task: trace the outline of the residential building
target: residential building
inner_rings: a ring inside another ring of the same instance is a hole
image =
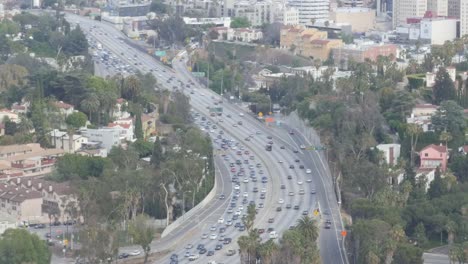
[[[21,103],[14,103],[11,107],[11,111],[17,114],[26,114],[28,111],[30,104],[29,102],[23,102]]]
[[[259,40],[263,38],[263,34],[261,30],[257,29],[243,28],[238,28],[234,29],[229,29],[227,32],[227,36],[228,40],[232,40],[244,42],[253,42]]]
[[[299,23],[299,11],[294,7],[286,6],[277,10],[274,17],[275,21],[276,22],[281,23],[284,25],[298,25]]]
[[[0,221],[0,235],[1,235],[8,229],[14,229],[18,227],[18,225],[15,220],[11,217],[9,217],[1,216]],[[0,14],[1,16],[1,12]]]
[[[108,152],[106,148],[102,147],[101,143],[99,142],[88,142],[84,144],[83,144],[81,149],[78,150],[74,153],[81,155],[91,157],[107,157]]]
[[[437,16],[447,17],[448,15],[448,0],[427,0],[427,11],[430,11]]]
[[[420,182],[422,181],[425,182],[425,189],[426,193],[427,191],[430,187],[431,182],[434,180],[435,176],[435,169],[420,169],[416,171],[416,175],[415,177],[419,183]]]
[[[438,108],[438,106],[430,104],[418,104],[414,106],[412,110],[412,115],[417,116],[415,117],[422,116],[431,116],[435,114]]]
[[[437,106],[430,104],[419,104],[414,107],[413,107],[411,115],[406,120],[407,124],[416,124],[420,126],[423,132],[433,131],[433,129],[431,119],[432,115],[434,115],[438,108]]]
[[[3,184],[0,187],[0,214],[3,216],[10,217],[16,220],[18,224],[26,222],[43,222],[42,209],[42,205],[43,201],[42,196],[40,192],[23,188],[18,187],[13,185]]]
[[[386,163],[391,166],[393,166],[397,165],[398,158],[400,157],[400,153],[401,145],[399,144],[380,144],[375,147],[382,152]]]
[[[367,8],[357,7],[348,7],[344,8],[338,8],[331,13],[331,19],[337,24],[343,24],[345,23],[350,24],[353,32],[366,32],[370,30],[375,28],[375,20],[376,16],[375,14],[375,10]]]
[[[249,1],[240,1],[234,3],[234,17],[245,17],[249,21],[252,26],[260,26],[264,24],[274,23],[274,13],[273,6],[271,1],[258,1],[253,0]]]
[[[105,127],[101,128],[95,129],[90,129],[88,128],[81,131],[82,135],[83,135],[88,138],[88,142],[99,142],[107,151],[108,152],[115,146],[120,146],[122,143],[121,132],[121,128],[117,127]]]
[[[308,41],[303,41],[302,48],[297,51],[298,54],[309,57],[314,59],[318,59],[322,61],[326,61],[330,56],[331,50],[335,48],[339,48],[343,46],[343,41],[340,39],[315,39]]]
[[[327,38],[327,33],[314,28],[307,28],[303,26],[287,26],[282,28],[280,34],[280,48],[287,49],[295,48],[300,50],[304,40],[325,39]]]
[[[376,61],[379,56],[393,56],[395,59],[398,55],[398,49],[396,45],[392,44],[375,43],[371,41],[364,41],[362,42],[358,42],[354,44],[345,45],[341,47],[332,49],[335,65],[338,65],[340,69],[347,69],[349,61],[351,60],[355,62],[363,62],[367,60]]]
[[[426,170],[435,169],[438,167],[440,168],[441,172],[445,172],[447,168],[448,152],[446,146],[441,145],[437,145],[431,144],[422,149],[419,153],[420,157],[420,170]]]
[[[137,3],[133,2],[135,1],[127,0],[112,0],[108,1],[108,6],[111,10],[111,14],[115,16],[128,17],[144,16],[150,12],[150,7],[151,1],[140,1]]]
[[[216,27],[230,27],[231,22],[231,18],[230,17],[226,17],[206,18],[199,18],[183,17],[185,24],[193,26],[212,25]]]
[[[468,35],[468,0],[460,0],[460,37],[462,37],[466,35]]]
[[[49,216],[53,217],[52,221],[58,221],[65,222],[68,220],[79,220],[79,209],[78,198],[75,191],[72,188],[68,182],[58,183],[42,179],[43,178],[27,178],[19,179],[10,180],[9,183],[18,188],[29,190],[31,192],[38,192],[42,198],[42,213],[45,218],[49,219]]]
[[[74,111],[74,106],[70,104],[65,103],[62,101],[56,101],[52,103],[59,111],[59,113],[65,116],[67,116],[73,113]]]
[[[130,117],[130,113],[125,110],[128,109],[128,103],[125,99],[121,98],[120,98],[116,100],[116,102],[113,113],[113,117],[116,119],[125,119]]]
[[[451,18],[425,18],[420,21],[420,37],[422,40],[426,40],[432,45],[441,45],[448,41],[453,41],[457,36],[457,19]]]
[[[117,120],[112,123],[109,123],[107,127],[110,128],[115,128],[119,130],[120,132],[120,137],[125,140],[131,142],[135,140],[134,131],[133,119],[131,118],[126,118],[128,119],[123,119]]]
[[[42,149],[39,144],[35,143],[30,144],[16,145],[0,146],[0,178],[31,176],[37,176],[49,173],[53,170],[57,157],[62,156],[65,152],[60,149]]]
[[[299,12],[299,23],[304,25],[309,24],[313,24],[314,21],[321,20],[328,20],[329,16],[330,0],[289,0],[289,5],[296,8]]]
[[[460,17],[460,1],[462,0],[448,0],[448,9],[447,13],[448,17],[457,18],[459,19]]]
[[[82,145],[88,142],[88,138],[85,137],[81,135],[73,134],[70,140],[70,136],[69,133],[55,129],[48,133],[50,140],[50,141],[54,147],[58,149],[63,149],[65,152],[70,153],[74,153],[79,149],[83,146]]]
[[[393,27],[400,26],[398,25],[406,24],[408,18],[419,17],[423,17],[427,9],[427,0],[393,0]]]
[[[128,37],[133,39],[146,38],[150,36],[156,36],[157,34],[155,30],[151,26],[148,22],[156,17],[155,13],[151,12],[144,16],[133,16],[121,17],[122,27],[122,32]]]
[[[5,118],[7,118],[12,122],[18,123],[20,122],[20,118],[18,114],[8,109],[1,109],[0,112],[0,123],[2,123]]]

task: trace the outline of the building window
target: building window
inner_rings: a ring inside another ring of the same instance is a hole
[[[424,156],[427,157],[428,157],[428,153],[424,153]]]

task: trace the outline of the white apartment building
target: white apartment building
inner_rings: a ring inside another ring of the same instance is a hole
[[[394,0],[393,5],[393,27],[401,25],[406,24],[407,18],[418,17],[423,17],[427,9],[427,0]]]
[[[460,2],[460,36],[462,37],[466,35],[468,35],[468,0],[459,0]]]
[[[296,8],[299,12],[299,23],[304,25],[306,24],[310,24],[314,21],[323,20],[329,20],[330,0],[289,0],[289,5]]]
[[[427,11],[431,11],[434,15],[439,16],[448,16],[448,0],[428,0],[427,3]]]
[[[54,147],[58,149],[62,149],[68,153],[74,153],[82,147],[82,145],[87,143],[89,139],[81,135],[77,135],[73,134],[72,136],[72,140],[71,141],[69,135],[67,132],[61,131],[57,129],[55,129],[48,133],[50,140],[51,144],[55,146]],[[71,149],[70,147],[71,144]]]
[[[281,23],[284,25],[295,25],[299,24],[299,12],[296,8],[288,6],[286,6],[279,8],[275,13],[275,14],[274,18],[275,22]]]
[[[82,131],[82,134],[87,137],[89,141],[94,142],[100,142],[103,148],[104,147],[108,152],[115,146],[119,146],[121,143],[121,134],[120,129],[116,128],[109,128],[103,127],[105,128],[93,129],[87,129]]]

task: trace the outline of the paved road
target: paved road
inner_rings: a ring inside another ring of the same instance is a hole
[[[449,264],[450,262],[450,261],[447,255],[430,253],[425,253],[423,254],[424,264]]]
[[[78,22],[83,30],[87,33],[92,26],[97,25],[90,35],[94,37],[110,52],[129,64],[133,65],[143,72],[147,72],[151,70],[160,83],[170,89],[176,87],[183,90],[190,96],[193,109],[202,116],[206,116],[213,123],[218,122],[218,129],[209,133],[215,136],[220,130],[224,130],[224,138],[241,142],[236,149],[231,149],[225,154],[230,160],[225,160],[218,157],[215,162],[222,173],[218,173],[220,188],[219,192],[228,195],[232,194],[231,176],[226,165],[237,155],[237,150],[242,147],[254,155],[255,162],[261,163],[268,178],[268,183],[252,182],[240,183],[240,196],[247,192],[248,198],[258,204],[262,202],[258,194],[253,192],[254,187],[266,189],[266,197],[263,208],[259,210],[255,227],[262,228],[272,227],[280,233],[294,225],[297,219],[301,217],[303,210],[307,210],[309,214],[319,205],[322,212],[330,210],[334,226],[332,230],[321,231],[320,240],[321,255],[323,263],[346,263],[337,234],[340,230],[338,226],[339,221],[333,193],[324,178],[326,170],[320,157],[308,152],[293,153],[293,149],[298,149],[298,144],[304,139],[299,135],[292,137],[285,132],[266,127],[248,114],[246,110],[224,101],[224,116],[230,114],[232,118],[222,117],[223,122],[216,118],[209,117],[207,106],[211,106],[221,98],[209,90],[203,88],[196,83],[189,88],[185,88],[191,78],[184,65],[185,56],[181,61],[174,61],[174,70],[166,68],[147,55],[126,44],[115,40],[122,38],[122,34],[111,26],[82,17],[67,15],[70,22]],[[201,234],[206,233],[211,234],[209,227],[216,223],[221,214],[226,221],[232,217],[226,211],[230,202],[228,197],[223,200],[214,200],[194,217],[188,220],[186,224],[163,239],[153,243],[152,249],[159,251],[166,249],[171,249],[178,253],[181,260],[186,243],[197,244],[202,241]],[[193,263],[206,263],[207,259],[231,263],[239,263],[239,256],[225,258],[226,248],[209,258],[203,257]],[[243,233],[229,226],[224,234],[234,240],[227,248],[237,248],[236,238]],[[274,144],[273,151],[268,152],[263,149],[268,142],[267,135],[272,135]],[[312,174],[306,174],[305,170],[297,169],[301,163],[312,170]],[[287,203],[293,205],[300,205],[300,210],[284,209]],[[203,242],[209,251],[218,242],[214,241]],[[266,222],[269,218],[275,218],[273,225]],[[259,170],[253,169],[255,173],[260,181]],[[275,210],[278,206],[284,207],[280,213]],[[244,168],[247,172],[247,164],[235,168]],[[244,140],[254,133],[251,141]],[[233,126],[239,121],[243,121],[242,125]],[[304,189],[304,195],[299,194],[300,189]],[[236,209],[240,208],[240,202],[236,203]],[[312,189],[316,189],[317,194],[312,194]],[[294,170],[288,167],[293,164],[295,165]],[[295,163],[294,159],[300,159],[299,163]],[[265,234],[261,236],[265,239],[269,235]],[[278,203],[280,199],[284,200],[283,204]],[[292,179],[288,180],[287,175],[291,175]],[[182,86],[177,80],[184,82]],[[312,182],[306,182],[310,177]],[[294,195],[289,197],[289,191]],[[285,150],[278,147],[285,146]],[[279,187],[285,185],[284,190]],[[245,206],[241,213],[245,213]],[[244,160],[246,155],[242,154]]]

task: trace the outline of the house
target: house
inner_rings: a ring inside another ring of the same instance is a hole
[[[431,118],[436,112],[438,108],[439,107],[431,104],[417,104],[412,110],[410,117],[407,117],[406,122],[409,124],[416,124],[418,125],[422,128],[423,132],[433,131],[433,128]]]
[[[326,31],[320,31],[314,28],[305,28],[307,27],[296,25],[298,26],[286,26],[281,29],[280,36],[280,48],[285,49],[293,49],[302,50],[302,48],[304,41],[311,41],[315,39],[327,39],[328,35]]]
[[[65,103],[62,101],[56,101],[52,103],[59,111],[61,115],[67,116],[73,113],[74,111],[74,106],[70,104]]]
[[[431,183],[434,179],[436,170],[434,169],[420,169],[416,171],[416,175],[415,178],[416,178],[418,182],[424,181],[425,183],[425,187],[426,193],[430,186]]]
[[[0,123],[2,123],[5,118],[7,118],[12,122],[18,123],[20,122],[20,118],[18,114],[8,109],[1,109],[0,112]]]
[[[81,131],[82,135],[88,138],[88,142],[97,142],[101,144],[109,153],[113,146],[121,146],[123,142],[121,136],[122,132],[120,127],[102,127],[104,128],[92,129],[87,128]]]
[[[40,192],[19,187],[14,185],[2,184],[0,187],[0,215],[10,217],[16,220],[18,224],[25,222],[43,222],[44,220],[42,214],[42,205],[43,201],[42,196]]]
[[[229,29],[227,32],[227,39],[230,40],[245,42],[251,42],[262,39],[263,38],[263,34],[261,30],[256,29],[244,28],[237,28],[235,29]]]
[[[464,155],[467,155],[468,153],[468,145],[464,145],[460,147],[459,147],[458,151]]]
[[[107,149],[102,146],[100,142],[88,142],[84,144],[83,144],[81,148],[75,152],[77,154],[90,157],[107,157]]]
[[[128,103],[125,99],[121,98],[117,98],[113,113],[113,117],[116,119],[125,119],[130,117],[130,112],[129,114],[126,110],[128,107]]]
[[[448,152],[446,146],[432,144],[425,147],[419,152],[420,160],[420,170],[428,170],[435,169],[438,167],[440,167],[441,172],[445,172],[447,168]]]
[[[83,146],[82,145],[88,142],[88,138],[84,137],[85,136],[73,134],[71,140],[70,138],[69,133],[55,129],[48,133],[50,140],[50,141],[54,146],[55,148],[59,149],[63,149],[65,152],[70,153],[74,153],[79,149]],[[71,145],[71,150],[70,148]]]
[[[159,119],[159,115],[157,110],[156,110],[151,113],[146,114],[142,114],[141,118],[142,122],[142,126],[144,137],[145,138],[147,138],[157,134],[157,122]]]
[[[400,153],[401,145],[399,144],[380,144],[375,147],[382,152],[385,160],[387,164],[391,166],[395,166],[397,163],[398,158],[400,157]]]
[[[11,111],[17,114],[26,114],[28,111],[30,104],[29,102],[25,102],[20,104],[18,103],[14,103],[11,107]]]

